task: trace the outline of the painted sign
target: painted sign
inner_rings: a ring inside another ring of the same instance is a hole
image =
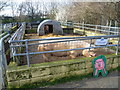
[[[95,45],[106,45],[108,43],[108,39],[100,38],[102,39],[97,39],[95,43]]]
[[[101,55],[97,57],[92,61],[93,68],[94,70],[93,75],[94,77],[98,77],[101,72],[102,76],[106,76],[108,73],[108,71],[106,69],[106,57],[103,55]]]

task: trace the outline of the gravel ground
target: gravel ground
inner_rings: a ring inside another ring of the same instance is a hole
[[[49,88],[118,88],[119,87],[118,84],[118,78],[120,77],[120,73],[117,73],[120,71],[114,71],[110,72],[107,76],[108,77],[104,77],[100,76],[97,78],[92,77],[90,78],[86,78],[82,80],[78,81],[68,82],[69,83],[60,84],[52,86],[46,87]]]

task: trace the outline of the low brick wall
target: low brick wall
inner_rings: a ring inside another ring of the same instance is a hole
[[[93,72],[92,63],[93,58],[88,58],[85,60],[71,60],[56,62],[52,62],[44,64],[40,64],[39,66],[39,64],[35,66],[29,67],[24,68],[24,67],[25,66],[18,66],[21,67],[25,69],[23,69],[17,68],[13,70],[12,69],[7,71],[7,76],[8,86],[9,88],[14,87],[21,87],[22,85],[35,83],[36,82],[48,81],[52,81],[56,79],[63,78],[61,77],[66,77],[74,75],[86,75]],[[113,55],[108,57],[107,58],[107,70],[113,69],[118,67],[118,62],[120,59],[120,55],[117,56]]]

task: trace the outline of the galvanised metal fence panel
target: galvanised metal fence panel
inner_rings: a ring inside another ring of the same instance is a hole
[[[105,26],[101,25],[85,24],[83,23],[78,23],[66,22],[62,22],[62,25],[67,26],[78,28],[87,29],[95,31],[100,31],[104,33],[107,33],[108,35],[113,34],[114,35],[118,35],[120,28],[118,27]],[[91,25],[92,27],[92,28],[90,27]],[[93,28],[93,27],[94,27],[95,28]]]
[[[18,40],[22,40],[24,36],[26,27],[26,23],[25,22],[21,24],[21,25],[17,30],[12,36],[9,41],[9,42],[12,41]],[[15,61],[15,58],[13,57],[14,55],[13,54],[17,52],[20,52],[21,51],[21,47],[17,48],[18,49],[14,48],[11,48],[11,56],[12,54],[11,58],[12,56]],[[22,42],[18,42],[20,43],[11,43],[11,46],[16,45],[22,45]]]
[[[40,39],[34,39],[20,40],[14,40],[9,42],[12,43],[16,43],[25,42],[25,44],[19,45],[14,45],[16,44],[12,45],[11,44],[11,48],[13,48],[17,49],[19,47],[25,47],[26,49],[24,53],[19,53],[15,52],[14,51],[13,56],[24,56],[24,54],[27,58],[27,62],[29,67],[30,65],[30,59],[29,55],[42,54],[46,53],[61,52],[67,51],[78,50],[88,49],[97,48],[109,47],[114,46],[120,46],[119,42],[118,44],[106,45],[102,46],[98,46],[92,45],[91,46],[83,48],[77,48],[65,49],[57,50],[47,51],[35,52],[31,52],[28,50],[29,46],[34,45],[45,45],[49,44],[47,45],[55,43],[61,43],[68,42],[79,41],[77,42],[84,40],[89,40],[103,38],[120,38],[120,36],[118,35],[109,35],[107,36],[95,36],[81,37],[65,37],[61,38],[63,37],[58,38],[54,38]],[[37,43],[31,43],[29,42],[34,42],[32,41],[38,41]],[[44,41],[46,42],[41,42],[41,44],[39,41]],[[117,50],[116,52],[118,53]]]
[[[22,24],[13,35],[10,40],[10,41],[13,40],[19,40],[23,39],[24,33],[25,35],[25,29],[26,25],[27,24],[23,23]]]
[[[5,82],[6,84],[5,80],[6,74],[7,65],[7,61],[5,53],[5,48],[4,43],[5,39],[6,39],[11,35],[9,34],[8,34],[4,36],[0,39],[0,89],[5,88]]]

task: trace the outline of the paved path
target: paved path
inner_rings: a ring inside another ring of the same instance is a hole
[[[93,77],[87,79],[87,78],[84,79],[80,81],[76,81],[70,82],[64,84],[60,84],[52,86],[47,87],[50,88],[118,88],[118,78],[120,77],[120,73],[117,72],[119,71],[113,71],[109,73],[107,77],[103,77],[101,76],[97,78],[93,78]]]

